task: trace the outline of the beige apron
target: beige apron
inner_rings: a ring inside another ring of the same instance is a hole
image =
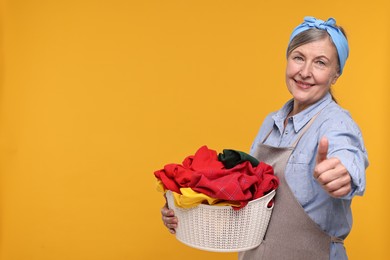
[[[280,183],[276,193],[274,207],[269,225],[264,239],[260,246],[254,249],[239,253],[239,260],[319,260],[323,259],[329,260],[331,242],[336,242],[343,243],[341,239],[332,237],[325,233],[306,213],[290,189],[284,177],[284,172],[289,158],[300,139],[313,122],[315,118],[314,116],[311,121],[306,125],[298,139],[292,147],[284,148],[273,147],[263,144],[269,135],[265,139],[256,149],[254,155],[259,161],[263,161],[273,166],[275,174],[279,177]]]

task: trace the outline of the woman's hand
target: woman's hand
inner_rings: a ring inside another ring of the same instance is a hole
[[[338,198],[345,196],[351,192],[351,178],[347,170],[338,158],[327,158],[328,148],[328,141],[326,137],[322,137],[319,143],[317,155],[316,160],[316,166],[314,170],[314,177],[322,186],[325,191],[333,197]]]
[[[175,234],[176,233],[175,229],[177,228],[178,220],[176,216],[175,218],[174,211],[170,209],[169,209],[167,204],[166,203],[162,209],[161,208],[162,220],[164,224],[168,229],[171,234]]]

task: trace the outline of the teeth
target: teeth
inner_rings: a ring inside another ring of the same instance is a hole
[[[298,84],[304,87],[308,87],[312,86],[312,84],[308,84],[303,82],[299,82],[298,80]]]

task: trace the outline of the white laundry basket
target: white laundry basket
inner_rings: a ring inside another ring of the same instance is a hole
[[[171,190],[166,193],[169,208],[173,209],[179,221],[176,231],[176,238],[183,243],[194,248],[216,252],[232,252],[245,251],[259,246],[265,235],[271,215],[273,207],[267,208],[268,204],[275,195],[275,189],[273,191],[258,199],[249,202],[246,206],[239,210],[234,210],[229,206],[215,206],[202,204],[193,208],[187,209],[176,207]]]

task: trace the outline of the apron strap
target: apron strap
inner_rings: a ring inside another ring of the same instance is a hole
[[[301,131],[301,133],[297,139],[292,145],[293,148],[295,148],[298,143],[301,139],[302,137],[305,133],[310,127],[313,123],[314,121],[318,116],[322,110],[320,111],[311,118],[310,120]]]
[[[331,236],[331,242],[333,243],[337,243],[344,244],[344,240],[342,238]]]
[[[271,129],[269,132],[265,137],[262,142],[263,145],[268,138],[272,132],[273,130],[273,125]]]

